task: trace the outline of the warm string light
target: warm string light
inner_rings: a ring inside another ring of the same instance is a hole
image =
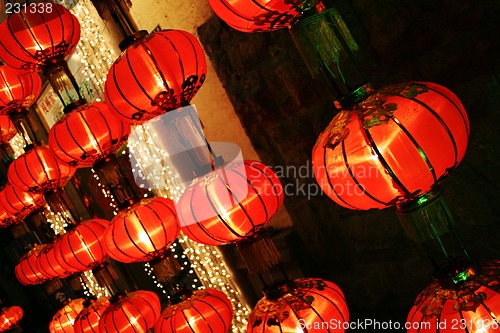
[[[71,219],[69,212],[65,211],[63,212],[53,211],[49,205],[46,205],[43,213],[45,217],[46,221],[50,226],[56,235],[63,234],[66,232],[65,229],[68,225],[68,223]]]
[[[20,156],[25,153],[24,148],[26,144],[24,139],[22,135],[18,132],[11,140],[10,142],[9,142],[13,150],[14,154],[14,158],[18,158]]]
[[[116,204],[116,201],[114,197],[109,189],[105,184],[101,183],[100,178],[94,169],[95,168],[91,168],[91,171],[93,176],[96,181],[98,186],[104,197],[109,199],[110,201],[109,205],[113,211],[113,215],[116,216],[118,213],[118,208]]]
[[[84,272],[82,278],[82,285],[84,288],[85,292],[84,292],[86,296],[90,296],[92,295],[99,299],[99,298],[104,297],[110,297],[110,294],[107,288],[103,287],[100,286],[92,271],[90,270]]]

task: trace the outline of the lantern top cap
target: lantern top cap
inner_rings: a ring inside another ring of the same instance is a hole
[[[293,281],[290,280],[285,278],[281,278],[264,287],[263,290],[262,290],[267,299],[272,301],[277,300],[287,293],[292,289],[293,289]]]
[[[143,38],[149,34],[146,30],[140,30],[128,36],[119,43],[119,47],[122,52],[139,40]]]
[[[82,106],[88,103],[87,102],[86,99],[82,98],[82,99],[77,100],[69,104],[64,107],[63,112],[65,114],[67,114],[81,106]]]
[[[461,285],[477,275],[479,269],[477,264],[473,263],[464,257],[459,259],[447,262],[437,268],[433,275],[433,277],[438,283],[441,287],[447,289],[460,288]]]

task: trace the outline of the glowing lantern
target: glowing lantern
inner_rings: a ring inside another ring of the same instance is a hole
[[[72,54],[80,38],[80,26],[76,17],[70,13],[67,9],[60,5],[47,2],[37,4],[37,10],[22,10],[18,13],[10,15],[0,26],[0,34],[2,38],[0,41],[0,57],[7,65],[19,69],[24,69],[32,71],[41,71],[47,64],[65,60]]]
[[[21,258],[19,262],[15,267],[15,274],[18,280],[24,285],[29,285],[38,284],[43,282],[47,279],[39,272],[37,265],[41,249],[40,247],[35,247],[27,253]]]
[[[54,246],[57,244],[53,243],[48,244],[44,245],[40,252],[36,268],[39,273],[47,279],[57,278],[63,278],[68,276],[72,273],[63,267],[62,267],[57,257],[58,255]]]
[[[42,81],[37,73],[26,73],[25,71],[17,70],[8,66],[0,66],[0,114],[5,115],[14,112],[20,111],[20,109],[30,107],[37,99],[41,93]],[[3,135],[4,128],[11,128],[2,125],[2,137]],[[2,124],[6,122],[3,120]]]
[[[20,220],[13,215],[8,212],[4,206],[0,203],[0,228],[4,228],[10,226],[10,225],[18,223]]]
[[[13,306],[8,308],[4,308],[0,314],[0,332],[1,332],[13,329],[21,320],[23,316],[23,311],[21,307],[17,306]]]
[[[209,3],[216,14],[231,27],[237,30],[245,32],[261,32],[277,30],[283,28],[290,27],[291,24],[301,16],[304,11],[317,5],[320,0],[298,0],[294,1],[280,0],[237,0],[233,1],[225,0],[209,0]]]
[[[94,301],[90,305],[80,312],[74,323],[74,333],[100,333],[99,325],[99,321],[103,314],[110,304],[108,297],[102,297]]]
[[[203,83],[205,79],[207,68],[203,50],[199,42],[190,34],[184,31],[176,30],[165,30],[147,35],[138,33],[137,38],[129,48],[125,50],[112,66],[108,74],[105,86],[106,102],[112,111],[124,122],[139,124],[151,119],[166,112],[188,105]]]
[[[0,191],[0,205],[4,207],[5,211],[17,219],[22,219],[34,211],[41,208],[45,205],[45,197],[41,194],[26,192],[20,190],[11,185],[6,185],[3,190]]]
[[[110,305],[103,314],[99,323],[101,333],[126,333],[147,332],[154,327],[155,322],[160,314],[161,308],[159,297],[153,292],[140,290],[132,292],[121,298],[117,302]]]
[[[349,209],[382,209],[402,202],[414,200],[428,192],[459,164],[465,153],[469,134],[469,124],[466,112],[457,97],[446,88],[432,83],[411,82],[404,84],[388,86],[374,92],[369,88],[358,91],[358,101],[335,116],[331,123],[319,137],[313,150],[313,166],[316,179],[325,193],[338,204]]]
[[[84,308],[84,304],[85,300],[81,298],[70,301],[69,303],[59,310],[56,313],[49,324],[49,329],[50,333],[74,333],[75,331],[73,326],[78,315]]]
[[[118,261],[126,263],[144,261],[148,261],[156,257],[161,255],[168,250],[171,244],[179,234],[180,230],[173,202],[169,199],[159,198],[144,199],[128,208],[119,212],[111,222],[110,226],[106,229],[105,242],[110,257]]]
[[[247,328],[248,333],[262,332],[267,333],[290,332],[297,332],[297,330],[304,332],[344,332],[349,322],[349,315],[347,306],[342,292],[338,286],[331,282],[319,279],[305,278],[288,282],[284,281],[277,282],[264,292],[266,296],[259,301],[250,315]],[[330,329],[324,328],[325,323],[331,325]]]
[[[164,333],[226,333],[230,330],[233,313],[233,309],[230,300],[220,291],[208,288],[201,290],[197,290],[190,296],[177,303],[172,304],[166,308],[158,319],[154,331]]]
[[[130,125],[125,124],[118,120],[108,109],[105,103],[95,102],[82,105],[71,111],[58,121],[51,129],[49,135],[49,147],[55,155],[62,163],[79,168],[90,167],[96,163],[117,152],[126,141],[130,133]]]

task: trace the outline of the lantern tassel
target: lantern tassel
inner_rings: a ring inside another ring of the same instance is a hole
[[[237,243],[237,248],[250,274],[260,274],[266,272],[272,267],[278,264],[281,258],[280,254],[272,240],[267,235],[264,229],[260,229],[258,232],[248,238]]]

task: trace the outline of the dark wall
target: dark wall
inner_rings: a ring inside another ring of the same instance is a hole
[[[445,197],[457,221],[458,227],[472,255],[481,260],[500,256],[500,220],[498,213],[500,179],[499,170],[500,139],[497,125],[500,120],[500,2],[490,0],[336,0],[336,5],[359,44],[364,50],[364,62],[369,73],[381,84],[413,80],[431,81],[448,87],[462,100],[469,114],[472,132],[466,158],[444,183]],[[322,194],[309,197],[300,190],[300,185],[315,187],[314,176],[308,175],[281,174],[282,181],[297,192],[286,197],[285,204],[293,220],[295,230],[306,247],[290,249],[300,258],[306,258],[302,265],[305,274],[329,279],[339,284],[345,293],[353,317],[404,320],[417,294],[431,279],[432,268],[426,257],[407,238],[392,209],[366,212],[350,211],[339,207]],[[287,166],[310,166],[311,151],[318,135],[333,117],[332,96],[319,81],[312,80],[287,31],[256,34],[246,34],[232,30],[218,18],[214,17],[198,29],[200,38],[223,83],[251,141],[264,162],[276,168]]]

